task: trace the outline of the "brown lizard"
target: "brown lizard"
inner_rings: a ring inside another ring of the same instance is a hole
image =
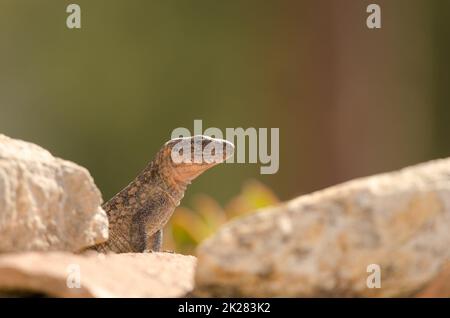
[[[161,249],[163,228],[182,199],[187,186],[194,179],[208,169],[224,161],[231,156],[234,150],[233,144],[225,140],[198,135],[199,136],[172,139],[165,144],[157,154],[154,160],[127,186],[102,206],[108,215],[109,225],[109,239],[105,242],[94,246],[88,249],[103,252],[113,252],[117,253],[134,252],[159,251]],[[188,159],[180,163],[180,158]],[[191,152],[186,154],[186,150]]]

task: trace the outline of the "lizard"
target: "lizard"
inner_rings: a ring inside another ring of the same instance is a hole
[[[234,153],[234,146],[231,142],[202,135],[197,135],[191,137],[175,138],[166,142],[154,158],[135,179],[102,206],[108,216],[109,226],[109,237],[107,241],[93,246],[87,249],[103,253],[154,252],[161,250],[162,242],[163,228],[170,218],[183,197],[187,186],[197,177],[205,171],[229,158]]]

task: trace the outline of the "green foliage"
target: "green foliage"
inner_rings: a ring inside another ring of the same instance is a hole
[[[221,225],[234,218],[253,213],[259,209],[279,202],[277,196],[267,187],[258,181],[254,180],[250,180],[245,182],[240,193],[229,201],[224,207],[220,206],[217,201],[207,195],[203,194],[195,196],[192,203],[192,208],[182,206],[177,208],[166,229],[164,247],[170,250],[174,250],[181,253],[193,254],[197,245],[206,238],[213,234]]]

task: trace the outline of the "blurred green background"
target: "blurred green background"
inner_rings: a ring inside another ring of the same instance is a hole
[[[34,142],[50,150],[54,155],[77,162],[90,170],[105,198],[109,198],[127,184],[148,162],[177,126],[193,129],[193,119],[202,119],[204,127],[276,127],[280,128],[280,169],[276,175],[259,175],[259,164],[238,164],[218,166],[196,180],[188,191],[183,204],[189,205],[195,194],[206,193],[222,205],[238,194],[246,179],[259,180],[283,200],[353,178],[390,170],[450,154],[450,92],[450,1],[401,0],[391,1],[333,0],[287,1],[228,1],[73,0],[0,0],[0,133]],[[366,6],[374,1],[382,7],[382,29],[369,31],[366,26]],[[66,28],[66,6],[74,2],[81,6],[82,27],[79,31]]]

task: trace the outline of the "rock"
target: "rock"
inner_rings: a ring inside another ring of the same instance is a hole
[[[304,196],[275,207],[264,209],[258,213],[231,222],[197,249],[198,265],[196,271],[194,296],[247,296],[251,297],[292,296],[306,297],[351,296],[367,297],[372,296],[409,296],[414,294],[435,278],[450,255],[450,158],[422,164],[395,172],[355,180]],[[374,277],[374,271],[367,272],[369,264],[378,264],[381,270],[381,288],[368,288],[366,282]]]
[[[102,200],[101,195],[88,171],[74,163],[53,157],[48,151],[34,144],[0,135],[0,252],[61,250],[78,251],[89,246],[106,241],[108,237],[108,222],[106,214],[100,207]]]
[[[194,269],[196,261],[195,257],[167,253],[113,254],[98,254],[94,252],[82,255],[76,255],[64,252],[50,252],[44,253],[29,252],[0,256],[0,295],[43,295],[57,297],[177,297],[182,296],[192,290]]]
[[[425,298],[450,298],[450,264],[448,261],[442,271],[438,274],[436,278],[431,281],[427,286],[416,295],[416,297]]]

